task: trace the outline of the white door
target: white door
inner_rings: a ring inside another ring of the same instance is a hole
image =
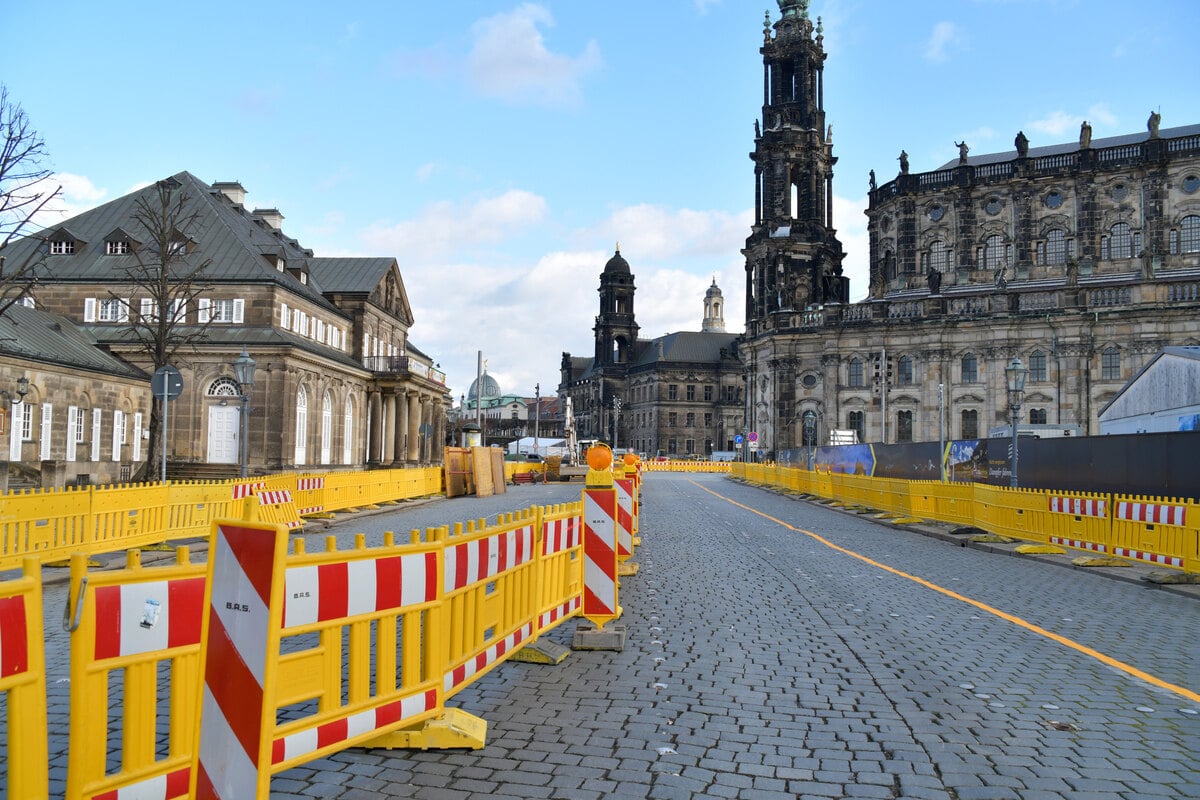
[[[239,464],[239,456],[240,406],[209,406],[207,459],[208,463],[223,464]]]

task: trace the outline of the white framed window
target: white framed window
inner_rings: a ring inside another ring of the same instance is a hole
[[[343,434],[342,463],[348,465],[352,463],[353,453],[353,405],[351,399],[347,397],[344,408],[343,429]]]
[[[291,310],[285,302],[280,307],[280,327],[284,329],[289,329],[291,322]]]
[[[125,255],[130,253],[130,246],[128,241],[122,240],[110,241],[106,242],[105,251],[106,255]]]
[[[295,465],[302,465],[306,463],[307,412],[308,408],[307,393],[302,385],[297,391],[296,399],[295,460]]]
[[[201,298],[198,305],[200,324],[208,322],[238,324],[244,321],[244,300],[240,298],[232,299],[221,299]]]
[[[128,322],[130,300],[128,298],[85,298],[84,322]]]
[[[72,462],[76,460],[76,450],[80,438],[79,427],[81,421],[79,413],[80,409],[75,406],[69,406],[67,413],[67,431],[65,453],[65,458],[68,462]]]
[[[50,255],[69,255],[75,253],[75,242],[68,240],[61,240],[59,241],[51,241],[49,246],[50,250]]]
[[[125,439],[124,430],[125,424],[124,413],[120,410],[115,410],[113,420],[112,453],[112,461],[121,461],[121,447]]]
[[[323,395],[322,406],[321,429],[321,440],[320,463],[326,465],[331,463],[333,412],[333,404],[331,394],[327,391]]]

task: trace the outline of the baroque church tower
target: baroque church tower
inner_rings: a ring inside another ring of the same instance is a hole
[[[819,19],[815,30],[807,12],[808,0],[778,0],[781,16],[772,29],[769,14],[764,22],[764,43],[760,50],[764,61],[764,96],[761,127],[755,122],[755,147],[750,156],[755,165],[755,221],[743,252],[746,258],[746,335],[752,337],[780,327],[792,327],[792,315],[816,304],[847,303],[849,292],[848,279],[842,276],[843,250],[833,227],[832,206],[833,147],[831,126],[827,126],[823,104],[823,39]]]
[[[704,300],[704,314],[701,331],[705,333],[725,333],[725,325],[723,315],[724,303],[722,291],[717,285],[714,277],[711,285],[706,292]]]
[[[601,275],[599,288],[600,306],[594,325],[595,345],[594,365],[598,370],[615,372],[627,368],[637,339],[638,331],[634,313],[635,284],[628,262],[621,256],[618,244],[613,257],[607,262]]]

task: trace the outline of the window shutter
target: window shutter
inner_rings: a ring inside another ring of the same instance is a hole
[[[290,319],[289,308],[287,304],[283,302],[280,309],[280,327],[287,330],[290,326]]]
[[[124,424],[124,415],[122,411],[114,409],[113,416],[112,461],[121,461],[121,434]]]
[[[211,301],[207,298],[201,298],[198,302],[198,323],[203,324],[209,322],[212,316],[211,311]]]
[[[22,431],[23,429],[23,415],[28,407],[23,403],[12,405],[10,437],[10,449],[9,460],[12,462],[20,462],[21,458]]]
[[[233,299],[233,323],[240,324],[244,321],[244,309],[245,301],[241,298]]]
[[[84,318],[84,322],[96,322],[96,316],[97,300],[94,298],[85,298]]]
[[[98,408],[93,408],[92,414],[91,454],[90,455],[90,461],[99,461],[101,456],[100,446],[102,425],[102,410]]]
[[[154,301],[150,298],[142,298],[140,304],[140,310],[139,314],[142,322],[148,322],[154,314]]]
[[[41,421],[39,439],[39,459],[43,461],[50,459],[51,453],[52,411],[52,404],[44,402],[41,406]]]
[[[176,323],[182,324],[186,322],[186,300],[183,298],[176,298],[171,302],[172,314],[172,320]]]
[[[118,314],[118,322],[128,322],[129,318],[130,298],[122,298],[119,303]]]
[[[143,417],[142,413],[138,412],[134,414],[132,452],[131,457],[134,462],[140,461],[141,457],[141,451],[142,429]]]
[[[72,462],[76,460],[76,450],[78,434],[77,429],[78,423],[76,406],[69,406],[67,414],[67,433],[66,440],[65,457],[68,462]]]

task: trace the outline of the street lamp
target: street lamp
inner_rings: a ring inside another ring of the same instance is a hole
[[[1027,370],[1019,358],[1015,356],[1005,370],[1006,375],[1012,439],[1012,453],[1011,488],[1018,488],[1018,423],[1025,385]]]
[[[239,391],[241,399],[240,474],[242,478],[247,477],[247,455],[248,451],[247,432],[247,416],[250,393],[253,386],[256,363],[250,356],[244,345],[243,352],[232,362],[235,378],[239,386]]]

